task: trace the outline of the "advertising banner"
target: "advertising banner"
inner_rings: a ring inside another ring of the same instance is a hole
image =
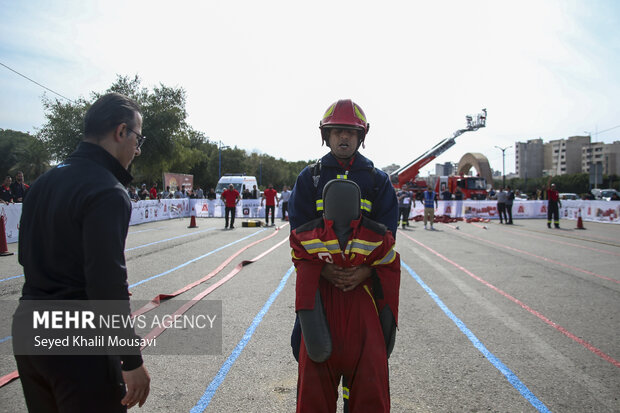
[[[164,191],[169,185],[171,193],[172,192],[176,191],[177,187],[180,190],[183,185],[186,188],[193,188],[193,175],[186,174],[172,173],[163,173],[164,187],[163,185]]]
[[[0,202],[0,219],[4,220],[5,227],[6,239],[7,243],[13,243],[18,242],[19,228],[19,223],[21,215],[22,207],[21,203],[6,205]]]
[[[166,199],[132,202],[132,213],[130,221],[130,225],[176,218],[189,217],[192,209],[195,209],[197,218],[223,218],[225,213],[224,203],[220,200],[192,199]],[[564,200],[560,209],[560,219],[576,220],[580,211],[583,221],[620,224],[620,202],[614,201],[598,201]],[[452,217],[494,219],[498,219],[497,206],[497,201],[475,201],[471,200],[459,201],[438,201],[438,207],[435,211],[435,216],[448,215]],[[0,204],[0,217],[5,220],[7,243],[13,243],[18,241],[19,222],[23,204]],[[547,219],[547,201],[515,201],[512,209],[513,219]],[[252,199],[246,199],[239,202],[236,209],[236,218],[265,219],[265,207],[260,205],[260,200]],[[424,210],[422,202],[416,201],[415,206],[411,208],[410,218],[423,214]],[[276,217],[281,219],[281,208],[276,205]]]

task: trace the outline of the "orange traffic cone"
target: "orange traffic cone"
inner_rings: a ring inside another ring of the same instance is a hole
[[[0,256],[7,256],[14,255],[14,253],[8,251],[8,249],[6,237],[5,224],[6,219],[3,215],[0,219],[1,224],[0,225]]]
[[[577,226],[575,229],[585,230],[586,229],[583,225],[583,222],[581,214],[581,209],[579,209],[578,215]]]
[[[190,220],[190,225],[187,227],[190,228],[198,228],[197,224],[196,223],[196,213],[194,208],[192,206],[192,209],[190,215],[191,215]]]

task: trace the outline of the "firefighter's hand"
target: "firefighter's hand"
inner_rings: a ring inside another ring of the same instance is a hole
[[[365,265],[355,267],[347,268],[346,267],[347,275],[344,280],[343,285],[342,291],[346,292],[350,291],[354,289],[361,283],[371,276],[372,272],[370,267]]]
[[[141,408],[144,404],[149,394],[150,388],[150,378],[144,364],[134,370],[126,371],[122,371],[122,375],[127,388],[127,392],[125,396],[121,401],[121,404],[127,406],[128,409],[138,404]]]
[[[323,267],[321,272],[321,276],[327,280],[339,289],[343,289],[345,285],[344,284],[347,278],[348,274],[345,268],[338,266],[334,264],[326,263]]]

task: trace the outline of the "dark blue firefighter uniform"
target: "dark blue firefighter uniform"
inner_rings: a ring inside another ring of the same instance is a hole
[[[318,169],[313,165],[306,167],[300,174],[292,191],[289,201],[289,221],[292,230],[323,215],[322,198],[324,184],[333,179],[346,179],[354,181],[360,187],[362,214],[386,226],[392,233],[395,239],[398,222],[398,202],[396,194],[387,174],[380,170],[375,168],[373,163],[358,152],[354,156],[353,161],[343,167],[335,157],[330,152],[320,160],[320,175],[317,175]],[[301,337],[301,332],[297,319],[291,338],[291,344],[294,356],[298,360]],[[317,179],[316,186],[313,180]]]
[[[395,238],[398,221],[398,203],[395,192],[387,174],[381,170],[374,168],[374,163],[357,152],[352,163],[345,168],[338,161],[330,152],[321,159],[320,175],[316,187],[313,181],[314,169],[313,165],[307,167],[299,174],[288,204],[291,229],[292,230],[305,223],[322,216],[322,202],[321,198],[324,185],[332,179],[348,179],[354,181],[360,187],[362,200],[362,213],[373,220],[383,224],[390,230]]]

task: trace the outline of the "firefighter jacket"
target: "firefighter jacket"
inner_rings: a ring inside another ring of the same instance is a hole
[[[362,216],[361,219],[352,222],[353,231],[343,252],[341,249],[337,237],[333,229],[333,221],[321,218],[309,222],[292,231],[290,238],[292,250],[292,259],[297,271],[296,296],[296,311],[314,308],[315,294],[319,287],[320,273],[325,263],[331,263],[343,267],[366,265],[371,267],[373,275],[356,288],[365,288],[374,299],[378,313],[388,304],[397,323],[400,277],[400,256],[394,249],[394,238],[385,226]]]
[[[312,165],[305,168],[298,177],[289,201],[288,208],[291,230],[314,219],[321,217],[323,211],[322,196],[323,186],[332,179],[348,179],[354,181],[361,189],[362,214],[384,225],[395,235],[398,224],[398,203],[395,192],[387,174],[379,169],[375,168],[373,163],[358,152],[356,152],[353,163],[344,169],[330,152],[320,160],[320,166]]]

